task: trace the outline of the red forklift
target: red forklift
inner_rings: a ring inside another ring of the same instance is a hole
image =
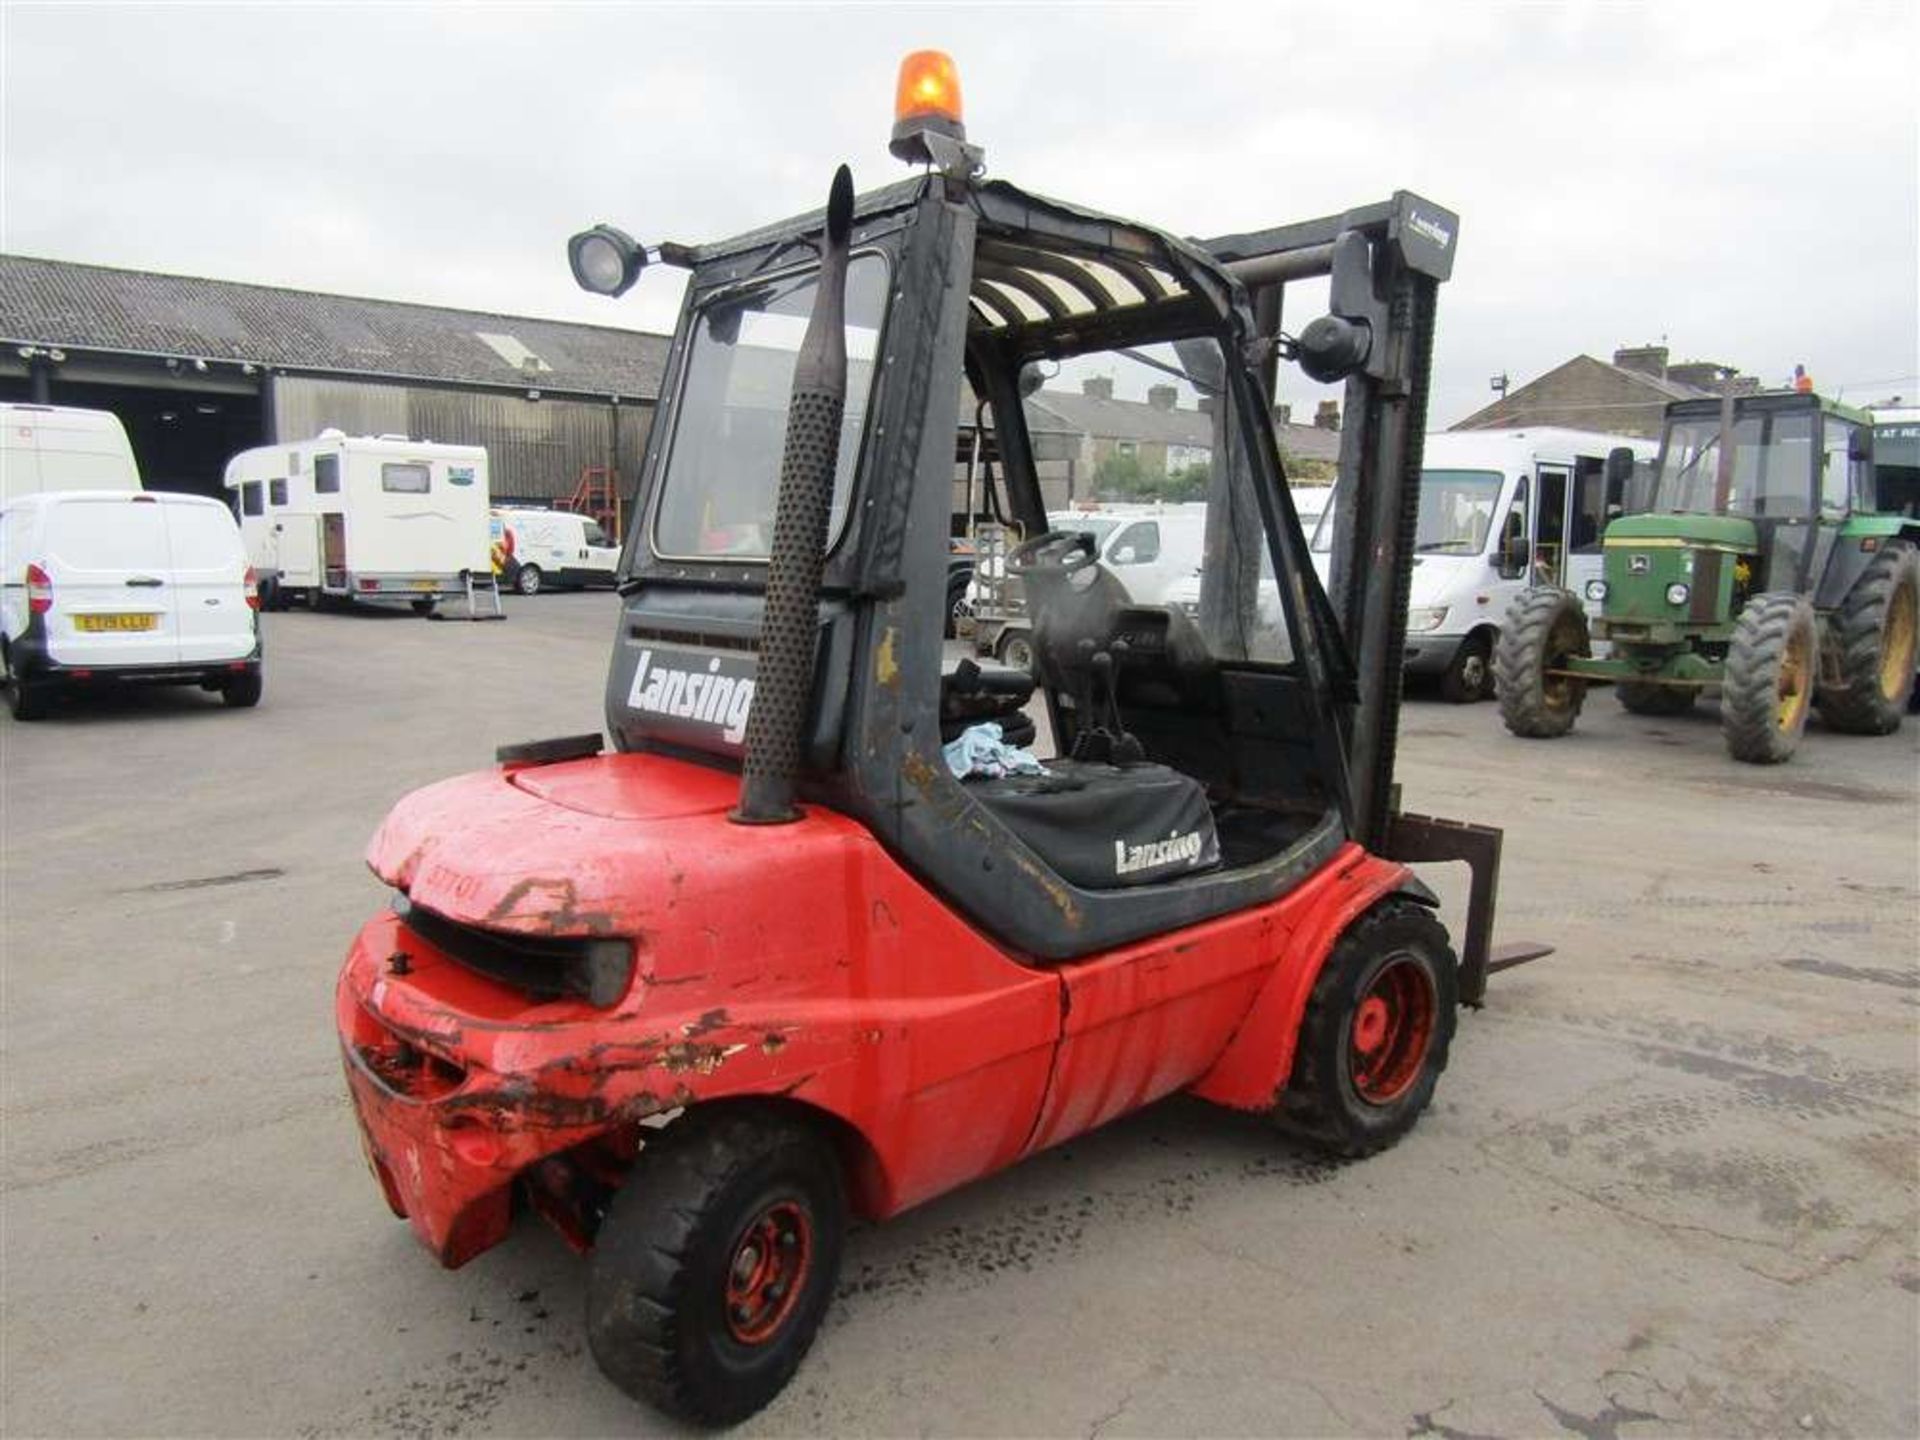
[[[1399,1140],[1430,1102],[1463,1006],[1482,1002],[1491,953],[1499,832],[1400,812],[1393,777],[1404,627],[1437,289],[1451,272],[1457,217],[1412,194],[1279,229],[1198,242],[988,181],[963,129],[952,62],[924,51],[903,66],[892,151],[919,173],[859,197],[842,166],[824,209],[714,244],[644,246],[604,224],[570,242],[575,278],[613,297],[656,260],[691,272],[619,572],[622,601],[599,734],[503,747],[497,768],[431,785],[398,803],[367,852],[393,901],[355,940],[337,986],[337,1027],[368,1159],[391,1207],[447,1267],[498,1243],[524,1202],[588,1256],[587,1331],[598,1364],[623,1391],[702,1424],[737,1422],[776,1397],[801,1362],[833,1293],[849,1216],[881,1220],[1180,1090],[1254,1113],[1339,1156],[1362,1156]],[[1206,563],[1197,609],[1133,605],[1083,535],[1048,532],[1022,405],[1044,367],[1140,356],[1212,412]],[[988,484],[1026,538],[1008,555],[1035,618],[1032,670],[983,667],[943,642],[957,423],[963,397],[995,435]],[[1270,405],[1279,362],[1345,387],[1340,547],[1330,595],[1316,580],[1274,441]],[[1465,860],[1473,883],[1459,959],[1410,861]],[[1292,336],[1279,323],[1288,283],[1327,277],[1331,311]],[[983,736],[988,754],[1038,761],[1001,774],[966,759]]]

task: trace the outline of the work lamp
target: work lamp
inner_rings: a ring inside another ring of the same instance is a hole
[[[576,281],[583,290],[617,298],[635,283],[646,263],[645,249],[622,230],[603,223],[575,235],[568,242],[569,263]]]

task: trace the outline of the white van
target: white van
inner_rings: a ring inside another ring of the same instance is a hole
[[[137,491],[142,485],[128,438],[119,418],[108,411],[34,404],[0,403],[0,504],[28,495],[62,490]]]
[[[228,462],[224,482],[231,495],[248,552],[271,608],[295,599],[408,600],[421,612],[430,612],[438,599],[465,594],[467,574],[490,575],[488,470],[485,448],[412,441],[403,436],[351,437],[329,429],[313,440],[246,450]]]
[[[497,507],[491,514],[496,523],[495,548],[496,569],[504,582],[528,597],[550,586],[613,586],[620,549],[594,518],[574,512],[517,507]]]
[[[1256,590],[1263,634],[1284,639],[1286,633],[1277,582],[1273,577],[1270,558],[1263,553],[1261,576]],[[1331,487],[1326,485],[1291,486],[1292,499],[1304,533],[1311,536],[1331,497]],[[1168,587],[1161,604],[1181,610],[1191,618],[1197,618],[1200,610],[1201,574],[1197,564],[1192,573]]]
[[[56,693],[115,683],[194,684],[219,692],[231,707],[253,707],[262,695],[262,662],[257,613],[260,596],[235,523],[226,507],[210,498],[165,492],[71,491],[24,496],[0,507],[0,651],[10,708],[18,720],[42,719]]]
[[[1405,666],[1410,673],[1437,675],[1443,697],[1461,703],[1492,695],[1491,652],[1500,621],[1514,596],[1530,586],[1553,585],[1584,593],[1586,582],[1601,576],[1603,531],[1630,503],[1623,484],[1606,480],[1606,457],[1613,448],[1628,448],[1640,462],[1654,459],[1658,443],[1643,438],[1550,427],[1444,432],[1426,436],[1409,606]],[[1330,506],[1322,516],[1312,542],[1315,568],[1327,582],[1336,509]]]

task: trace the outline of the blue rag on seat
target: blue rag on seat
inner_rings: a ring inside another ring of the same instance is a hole
[[[996,778],[1008,775],[1044,776],[1049,774],[1030,751],[1004,743],[1000,722],[988,721],[971,726],[943,747],[943,755],[952,774],[960,780],[973,776]]]

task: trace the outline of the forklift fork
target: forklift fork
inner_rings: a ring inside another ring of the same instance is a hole
[[[1554,947],[1533,942],[1515,942],[1495,949],[1491,943],[1498,886],[1502,830],[1473,823],[1407,813],[1390,814],[1383,851],[1384,857],[1406,863],[1462,861],[1468,865],[1471,879],[1458,976],[1459,1002],[1477,1009],[1484,1004],[1488,975],[1551,954]]]

